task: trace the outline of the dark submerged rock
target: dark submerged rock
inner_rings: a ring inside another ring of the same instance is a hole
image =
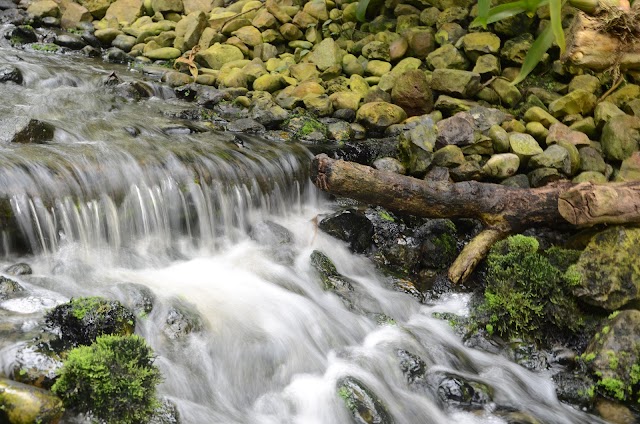
[[[0,83],[13,82],[17,84],[21,84],[23,80],[23,77],[21,72],[18,68],[11,65],[4,65],[0,67]]]
[[[194,305],[180,299],[174,299],[166,314],[165,323],[162,330],[167,337],[172,340],[178,340],[187,337],[189,334],[201,331],[204,327],[204,323],[202,318]]]
[[[28,144],[32,143],[39,144],[44,143],[53,139],[55,128],[52,124],[25,116],[20,116],[9,119],[0,119],[0,142],[9,143],[13,143]]]
[[[15,264],[10,266],[6,268],[4,272],[8,274],[16,276],[25,275],[29,275],[33,272],[29,264],[25,263],[17,263]]]
[[[355,210],[343,210],[330,215],[322,219],[318,225],[320,229],[330,235],[348,243],[351,250],[358,253],[366,252],[371,246],[372,242],[372,237],[374,232],[373,225],[365,215]]]
[[[24,289],[20,284],[15,281],[5,277],[0,276],[0,300],[4,300],[10,298],[19,293],[24,292]]]

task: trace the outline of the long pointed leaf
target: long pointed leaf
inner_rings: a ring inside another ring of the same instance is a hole
[[[556,42],[560,48],[561,54],[564,53],[566,45],[564,31],[562,27],[562,19],[561,14],[562,4],[562,0],[549,0],[550,14],[550,25],[552,29]]]
[[[519,74],[511,84],[515,85],[524,80],[527,76],[536,66],[541,60],[548,49],[552,46],[554,39],[554,34],[550,25],[545,28],[532,45],[525,58]]]
[[[366,20],[366,14],[367,10],[370,0],[359,0],[356,10],[356,19],[361,22],[365,22]]]
[[[496,6],[490,9],[489,14],[487,20],[487,24],[493,23],[499,21],[526,11],[527,9],[525,0],[519,0],[521,1],[512,2]]]
[[[478,22],[484,29],[486,29],[490,8],[491,0],[478,0],[478,15],[474,22]]]

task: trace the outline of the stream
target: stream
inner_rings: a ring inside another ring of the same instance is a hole
[[[600,419],[558,401],[550,375],[529,371],[504,357],[466,347],[445,321],[431,317],[434,312],[467,313],[468,294],[448,294],[431,304],[420,304],[411,296],[394,290],[369,259],[350,253],[346,245],[316,230],[316,217],[338,208],[309,183],[308,170],[311,155],[305,147],[289,142],[267,141],[257,137],[213,131],[199,123],[174,118],[190,106],[174,97],[173,91],[155,82],[142,82],[149,97],[133,102],[105,83],[115,70],[121,83],[140,81],[145,74],[75,56],[15,50],[0,46],[0,66],[11,65],[23,72],[24,84],[1,84],[0,120],[5,124],[22,115],[55,125],[54,139],[43,144],[0,144],[0,209],[16,217],[16,228],[2,229],[0,270],[18,262],[29,262],[34,274],[14,278],[27,289],[24,295],[0,302],[0,374],[8,375],[17,350],[36,333],[46,310],[73,297],[102,295],[126,301],[134,290],[151,290],[154,309],[137,320],[136,331],[152,345],[164,378],[158,393],[176,404],[182,423],[315,424],[351,423],[353,419],[335,387],[346,376],[362,382],[384,404],[394,424],[507,423],[504,411],[517,411],[536,417],[542,424],[601,423]],[[325,290],[309,259],[315,249],[329,256],[341,274],[353,280],[355,290],[366,301],[369,308],[394,319],[384,326],[368,316],[351,311],[335,294]],[[492,400],[472,412],[442,401],[441,390],[447,375],[489,386]],[[175,303],[197,310],[202,324],[186,335],[167,328],[167,317]],[[424,384],[409,385],[400,364],[407,351],[424,362]]]

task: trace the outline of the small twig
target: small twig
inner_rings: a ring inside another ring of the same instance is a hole
[[[625,79],[624,74],[620,74],[618,78],[611,88],[604,93],[597,101],[597,103],[599,103],[605,99],[607,97],[620,86]]]
[[[243,15],[247,14],[251,12],[256,11],[264,7],[264,4],[261,5],[243,12],[237,14],[231,17],[230,17],[224,21],[223,22],[222,27],[223,27],[229,22]]]

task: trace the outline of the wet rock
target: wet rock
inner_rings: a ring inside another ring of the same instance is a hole
[[[319,274],[325,290],[329,290],[334,292],[339,295],[343,295],[353,291],[353,285],[349,280],[338,273],[336,267],[326,255],[318,250],[314,250],[311,255],[311,264],[313,267]]]
[[[497,54],[500,48],[501,42],[499,37],[492,33],[488,32],[478,32],[472,33],[466,35],[460,39],[460,43],[465,53],[469,59],[475,62],[480,56],[487,54]]]
[[[122,50],[116,47],[113,47],[106,50],[103,55],[103,59],[107,62],[112,63],[116,63],[125,64],[131,62],[133,58],[126,53]]]
[[[449,118],[441,120],[436,124],[438,133],[436,140],[436,147],[440,147],[450,145],[463,146],[475,143],[474,124],[473,117],[467,113],[461,112]]]
[[[396,82],[391,93],[391,98],[393,103],[403,108],[408,116],[422,115],[430,112],[433,108],[433,96],[424,72],[420,70],[409,70],[401,75]]]
[[[181,424],[180,415],[176,405],[170,400],[166,398],[162,398],[159,405],[153,413],[148,422],[148,424]]]
[[[5,269],[4,272],[10,275],[18,276],[23,275],[29,275],[33,272],[29,264],[25,263],[17,263],[15,264],[10,266]]]
[[[603,152],[608,159],[613,160],[623,160],[627,158],[634,152],[638,150],[640,145],[640,118],[632,116],[626,115],[615,116],[611,117],[602,130],[602,134],[601,141]]]
[[[150,313],[153,309],[156,299],[156,297],[152,291],[147,287],[141,284],[131,283],[122,283],[117,286],[118,290],[119,299],[126,307],[130,309],[138,316],[143,317]]]
[[[227,126],[227,131],[238,132],[243,132],[260,133],[265,131],[265,126],[261,124],[255,120],[250,118],[242,118],[230,122]]]
[[[380,399],[365,385],[360,381],[352,377],[347,377],[340,379],[337,383],[337,393],[343,400],[345,405],[352,415],[354,422],[358,424],[392,424],[393,420]]]
[[[52,336],[46,333],[42,339],[37,339],[26,344],[17,351],[15,359],[12,365],[12,375],[14,380],[26,384],[45,389],[50,389],[58,375],[63,364],[61,356],[52,350],[49,343]]]
[[[558,399],[573,405],[587,408],[591,406],[593,401],[594,390],[593,390],[595,382],[590,378],[581,373],[568,371],[563,371],[556,374],[552,378],[555,386]]]
[[[543,153],[543,151],[536,140],[530,134],[513,133],[509,135],[510,148],[511,152],[517,155],[521,161],[526,163],[531,157]]]
[[[574,269],[575,277],[574,294],[587,303],[609,310],[615,310],[627,304],[640,298],[640,264],[637,259],[640,254],[640,229],[614,226],[595,235],[581,255],[579,260]]]
[[[82,345],[89,345],[94,342],[97,336],[105,334],[126,335],[132,334],[135,327],[135,317],[131,311],[115,300],[109,300],[99,297],[87,297],[73,299],[66,303],[57,306],[45,314],[45,321],[48,328],[59,336],[63,348],[67,348]]]
[[[452,263],[459,253],[457,228],[453,222],[447,219],[432,219],[427,222],[416,229],[414,233],[414,238],[421,241],[420,250],[421,259],[420,263],[422,267],[432,269],[445,269]]]
[[[186,338],[189,334],[202,331],[204,327],[204,323],[195,306],[181,299],[173,299],[172,303],[167,312],[164,325],[162,329],[163,333],[171,340],[178,340]]]
[[[53,423],[57,423],[62,416],[64,410],[63,405],[61,400],[50,392],[27,385],[6,379],[0,377],[0,409],[2,412],[0,419],[4,415],[10,424]]]
[[[481,409],[492,400],[491,391],[487,385],[477,382],[464,379],[463,377],[451,374],[446,374],[440,377],[440,381],[437,384],[437,394],[439,399],[447,405],[467,409]]]
[[[29,25],[20,25],[10,30],[7,34],[6,37],[18,43],[34,43],[38,41],[38,38],[34,28]]]
[[[638,367],[640,360],[640,310],[624,310],[614,314],[605,324],[590,342],[583,358],[589,368],[597,378],[597,389],[604,394],[620,401],[636,402],[640,397],[640,390],[638,390],[638,382],[640,378]]]
[[[52,0],[41,0],[31,3],[27,9],[27,13],[37,19],[42,19],[46,17],[58,17],[60,14],[60,10],[58,4]]]
[[[639,418],[638,414],[634,414],[628,407],[619,403],[603,398],[599,398],[596,403],[595,410],[601,418],[602,417],[607,423],[614,424],[626,424],[637,423]]]
[[[35,119],[32,119],[26,116],[16,116],[9,119],[0,119],[0,143],[16,143],[27,144],[34,143],[38,144],[52,140],[54,135],[55,127],[49,123]]]
[[[364,215],[359,213],[354,210],[345,210],[330,215],[322,219],[318,225],[320,229],[330,235],[348,243],[351,250],[358,253],[364,253],[372,246],[373,225]]]
[[[17,84],[22,84],[23,79],[21,71],[17,68],[11,65],[2,65],[0,68],[0,83],[13,82]]]
[[[400,363],[400,368],[409,385],[417,389],[423,389],[426,385],[426,379],[427,365],[420,357],[400,348],[396,353]]]
[[[589,172],[589,171],[602,173],[603,175],[606,170],[606,164],[601,154],[595,149],[591,147],[584,147],[579,150],[580,160],[581,165],[580,166],[581,171]]]
[[[249,233],[250,237],[261,245],[266,246],[270,248],[275,259],[283,263],[292,263],[294,259],[295,255],[292,249],[292,244],[294,240],[293,234],[289,230],[282,226],[271,221],[261,221],[252,226]]]
[[[432,89],[447,94],[464,98],[469,98],[475,94],[480,88],[480,75],[476,73],[467,71],[452,69],[440,69],[434,69],[430,84]]]
[[[54,38],[54,43],[59,46],[68,48],[74,50],[80,50],[86,46],[86,43],[82,37],[78,35],[74,34],[60,34]]]
[[[17,282],[5,277],[0,276],[0,300],[4,300],[10,298],[19,293],[24,292],[24,288]]]

